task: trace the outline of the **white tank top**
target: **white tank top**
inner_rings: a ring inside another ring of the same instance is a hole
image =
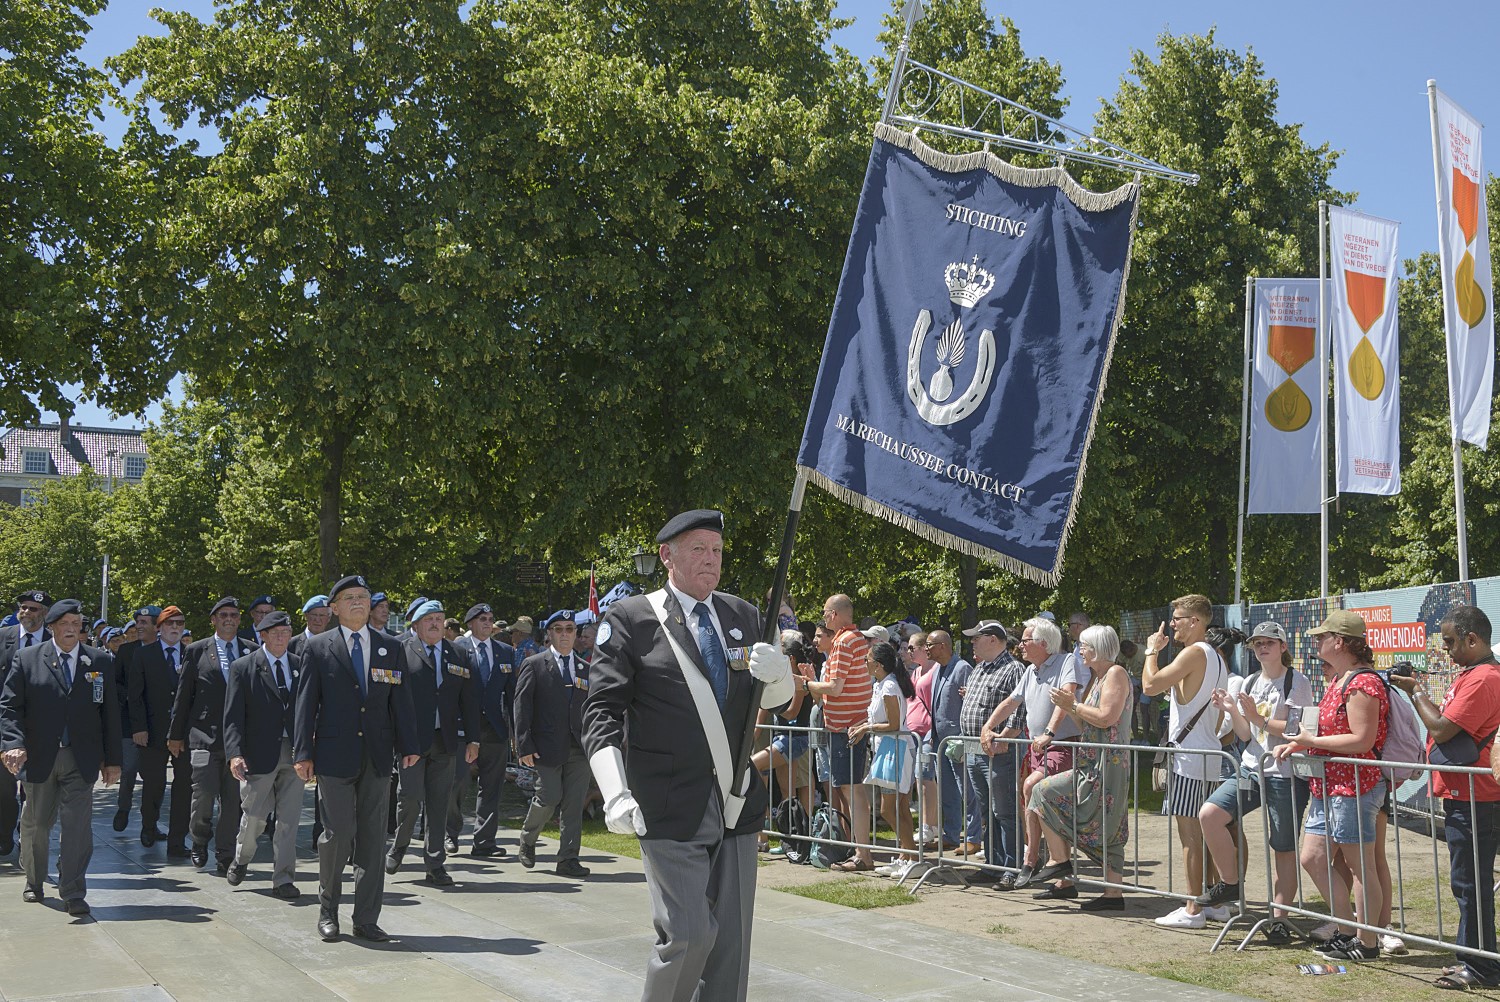
[[[1227,686],[1227,670],[1217,652],[1205,640],[1192,645],[1203,650],[1206,661],[1206,669],[1198,690],[1186,704],[1179,703],[1176,684],[1170,689],[1169,736],[1179,748],[1210,751],[1217,751],[1222,747],[1217,732],[1218,711],[1208,704],[1215,689]],[[1223,760],[1222,756],[1174,755],[1172,759],[1172,772],[1187,778],[1202,779],[1221,778]],[[1197,715],[1197,719],[1186,735],[1178,739],[1184,726]],[[1200,716],[1199,708],[1205,708]]]

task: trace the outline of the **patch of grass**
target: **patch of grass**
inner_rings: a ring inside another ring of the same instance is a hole
[[[918,899],[903,889],[865,878],[847,879],[781,888],[783,892],[790,893],[852,908],[863,910],[911,904]]]
[[[609,853],[616,856],[640,859],[641,855],[638,838],[633,835],[622,835],[608,831],[603,818],[592,818],[585,817],[582,822],[581,839],[582,844],[592,849]],[[542,829],[541,837],[555,843],[559,840],[559,831],[555,819],[552,823]],[[508,826],[516,830],[522,828],[518,822],[512,822]]]
[[[1003,923],[996,923],[989,926],[985,931],[991,935],[1002,936],[1014,934],[1017,931],[1015,927],[1007,925]]]

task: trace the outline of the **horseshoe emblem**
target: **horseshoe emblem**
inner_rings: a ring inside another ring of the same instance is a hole
[[[958,396],[951,398],[951,369],[962,360],[964,352],[964,332],[960,320],[954,320],[940,337],[938,350],[939,368],[931,380],[931,392],[923,385],[920,372],[920,361],[932,323],[932,314],[925,308],[918,313],[909,345],[907,391],[920,416],[930,424],[940,427],[953,424],[971,415],[978,407],[989,390],[995,367],[994,333],[986,328],[979,336],[977,363],[969,384]],[[943,394],[943,399],[935,399],[934,394]]]

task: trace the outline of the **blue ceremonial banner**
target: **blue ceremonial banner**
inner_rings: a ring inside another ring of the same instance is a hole
[[[1057,582],[1084,475],[1085,462],[1124,300],[1124,288],[1140,185],[1134,182],[1106,194],[1085,191],[1061,168],[1030,170],[1010,166],[989,153],[942,155],[901,130],[878,126],[798,459],[799,470],[834,495],[943,545],[984,558],[1048,586]]]

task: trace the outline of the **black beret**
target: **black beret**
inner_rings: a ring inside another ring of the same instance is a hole
[[[49,594],[39,590],[35,590],[22,593],[15,598],[15,605],[18,607],[24,603],[29,602],[34,602],[45,606],[49,606],[53,603]]]
[[[361,575],[351,575],[338,580],[332,587],[329,592],[330,601],[335,600],[341,591],[353,588],[362,588],[368,591],[369,587],[365,578]]]
[[[543,624],[543,629],[548,629],[552,626],[560,622],[574,623],[575,619],[575,614],[573,610],[567,609],[556,611],[545,620]]]
[[[282,626],[291,627],[291,621],[289,615],[283,611],[276,611],[267,615],[258,626],[258,630],[263,633],[273,628]]]
[[[466,624],[477,616],[488,613],[493,615],[493,611],[490,605],[484,603],[480,603],[471,607],[464,616],[463,623]]]
[[[65,615],[72,614],[77,614],[81,616],[81,604],[75,599],[64,599],[51,605],[44,618],[45,624],[50,626]]]
[[[210,616],[214,615],[223,608],[229,608],[240,609],[240,604],[237,598],[230,596],[226,596],[217,601],[211,609]]]
[[[722,513],[716,510],[698,509],[680,513],[669,520],[656,536],[656,542],[660,544],[665,543],[686,532],[697,529],[708,529],[722,534],[724,530],[724,519]]]
[[[268,595],[263,595],[257,597],[249,603],[248,608],[253,609],[261,605],[270,605],[274,607],[276,603],[273,597]]]

